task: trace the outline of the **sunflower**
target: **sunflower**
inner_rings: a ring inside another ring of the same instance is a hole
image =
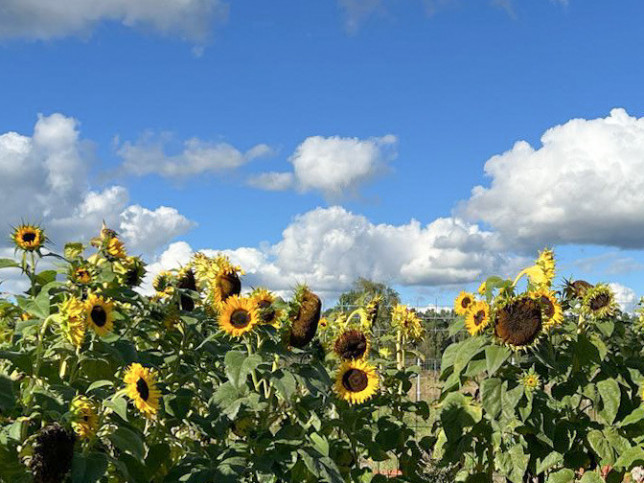
[[[59,310],[61,315],[61,327],[64,334],[68,341],[76,347],[80,347],[84,339],[87,326],[87,316],[85,303],[73,296],[64,300],[60,306]]]
[[[124,245],[122,241],[116,237],[114,237],[109,239],[107,243],[106,250],[107,255],[115,259],[122,259],[126,257],[126,253]]]
[[[549,287],[552,281],[548,278],[548,274],[544,271],[544,267],[540,265],[536,264],[526,268],[519,273],[515,279],[513,283],[514,287],[516,285],[523,275],[526,275],[533,286],[537,288]]]
[[[522,296],[509,300],[496,311],[494,331],[496,336],[504,343],[514,349],[522,349],[527,348],[535,342],[541,333],[543,324],[542,319],[542,312],[540,304],[535,300],[528,296]]]
[[[375,322],[377,318],[379,309],[382,302],[382,296],[378,295],[369,301],[369,302],[365,307],[365,311],[366,319],[368,326],[367,328],[371,327]]]
[[[37,433],[33,447],[33,455],[29,463],[29,467],[33,475],[35,482],[58,482],[63,481],[68,472],[71,470],[74,448],[75,438],[74,433],[64,428],[59,423],[53,423],[43,428]]]
[[[133,363],[127,370],[124,376],[124,381],[127,385],[127,394],[134,402],[137,408],[147,417],[154,417],[158,411],[161,394],[156,385],[156,377],[154,372],[138,363]]]
[[[563,311],[561,306],[557,300],[553,291],[545,289],[541,289],[530,293],[529,295],[540,304],[542,311],[543,330],[548,330],[563,323]]]
[[[587,291],[593,287],[593,285],[583,280],[572,281],[570,280],[566,280],[564,290],[564,294],[567,299],[582,299]]]
[[[479,295],[484,296],[485,296],[487,283],[488,282],[484,281],[479,285],[478,290]]]
[[[309,344],[316,334],[320,318],[322,305],[319,296],[312,292],[307,287],[303,286],[296,291],[296,300],[298,308],[295,317],[291,318],[290,338],[290,345],[297,348],[302,348]]]
[[[98,417],[95,404],[85,396],[77,396],[72,400],[71,407],[73,415],[72,426],[74,431],[80,439],[90,439],[95,435],[98,428]]]
[[[185,267],[179,271],[177,283],[178,288],[181,289],[193,291],[197,291],[196,281],[194,271],[189,267]],[[188,294],[182,293],[180,296],[180,305],[182,310],[191,311],[195,309],[195,303],[192,297]]]
[[[210,285],[212,297],[216,304],[224,302],[231,296],[238,296],[241,292],[241,282],[236,271],[225,268],[219,271]]]
[[[174,277],[172,273],[168,271],[162,271],[157,274],[153,280],[152,285],[157,295],[161,298],[171,295],[174,291],[173,282]]]
[[[99,236],[95,237],[90,240],[91,245],[96,247],[100,247],[106,242],[112,239],[118,237],[118,233],[108,227],[103,219],[102,225]]]
[[[457,297],[454,303],[454,310],[457,315],[465,315],[467,312],[470,306],[474,303],[475,299],[474,295],[465,291],[461,291]]]
[[[532,392],[538,388],[541,384],[539,376],[535,373],[532,367],[529,372],[525,373],[521,378],[520,382],[522,383],[526,392]]]
[[[342,332],[336,339],[334,345],[334,351],[342,360],[348,360],[365,359],[370,350],[370,341],[368,336],[364,332],[354,329],[353,329]]]
[[[16,247],[25,251],[32,251],[39,250],[47,240],[44,232],[39,226],[28,224],[22,224],[14,228],[12,236],[11,237]]]
[[[75,269],[72,273],[71,277],[73,282],[84,285],[89,284],[92,280],[92,276],[90,270],[86,267],[81,266]]]
[[[482,331],[490,322],[490,309],[488,303],[481,301],[477,301],[470,305],[470,308],[466,314],[465,325],[470,335],[475,335]]]
[[[275,296],[266,289],[256,289],[251,296],[259,314],[260,323],[273,325],[277,325],[277,321],[279,317],[278,311],[272,305],[275,300]]]
[[[130,287],[135,287],[140,285],[146,273],[145,265],[139,257],[133,256],[127,256],[121,260],[116,261],[113,266],[113,271],[119,275],[118,279],[121,284]]]
[[[392,311],[392,326],[403,333],[409,340],[420,340],[424,334],[424,330],[422,326],[422,321],[415,311],[408,308],[405,305],[397,304]]]
[[[342,362],[337,372],[334,387],[337,396],[351,404],[360,404],[371,398],[377,391],[379,384],[378,376],[374,367],[363,360],[351,360]]]
[[[90,294],[85,302],[85,307],[87,324],[100,336],[104,336],[113,329],[113,302],[106,300],[102,297],[94,294]]]
[[[328,321],[326,317],[321,317],[319,321],[318,326],[320,330],[326,330],[328,327]]]
[[[238,295],[233,295],[220,305],[221,309],[219,316],[219,326],[224,332],[234,337],[240,337],[247,332],[251,331],[255,325],[259,323],[259,315],[252,299],[239,297]]]
[[[617,309],[617,304],[613,292],[607,284],[598,284],[587,290],[582,301],[582,309],[586,314],[594,316],[596,318],[603,318],[614,314]]]

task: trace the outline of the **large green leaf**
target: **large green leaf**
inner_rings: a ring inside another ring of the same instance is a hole
[[[93,483],[99,480],[105,473],[107,469],[108,463],[106,455],[102,453],[90,453],[86,455],[76,451],[73,456],[71,477],[72,483]]]
[[[503,363],[509,358],[512,353],[512,351],[504,346],[496,345],[492,345],[485,348],[485,356],[488,374],[489,376],[493,376]]]
[[[20,265],[15,261],[11,259],[5,258],[0,258],[0,269],[2,268],[15,267],[19,267]]]
[[[478,336],[468,339],[462,343],[454,359],[454,371],[459,374],[475,356],[481,351],[486,339],[482,336]]]
[[[597,430],[590,430],[587,435],[586,438],[591,448],[599,458],[602,465],[610,464],[614,464],[614,453],[610,444],[601,431]]]
[[[503,383],[501,379],[495,378],[489,378],[481,382],[481,394],[483,407],[488,414],[490,418],[495,418],[500,414],[502,407],[502,399]]]
[[[618,382],[613,379],[608,379],[597,382],[597,386],[603,405],[603,407],[599,413],[609,425],[613,423],[617,414],[620,405],[621,393]]]
[[[591,471],[585,473],[579,481],[579,483],[604,483],[605,481],[602,477],[595,472]]]
[[[123,451],[128,452],[142,462],[143,460],[145,450],[143,441],[137,433],[123,426],[119,426],[113,433],[109,435],[109,438],[116,447]]]
[[[551,474],[550,474],[545,483],[569,483],[573,482],[575,478],[575,474],[573,470],[569,469],[563,469]]]
[[[248,355],[239,351],[229,351],[226,355],[224,359],[226,370],[226,374],[230,382],[234,387],[238,388],[245,383],[248,376],[262,361],[261,357],[256,354]]]
[[[14,391],[13,384],[12,380],[4,376],[0,375],[0,413],[6,413],[14,407],[15,403],[15,396]]]
[[[636,464],[644,464],[644,450],[641,446],[637,446],[627,450],[620,455],[614,465],[617,468],[629,469]]]

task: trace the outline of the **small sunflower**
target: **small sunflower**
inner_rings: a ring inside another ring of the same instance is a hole
[[[84,396],[77,396],[72,400],[71,407],[73,415],[72,427],[77,436],[81,439],[90,439],[95,435],[98,428],[98,416],[96,410],[96,406],[91,400]]]
[[[477,301],[470,305],[470,308],[467,313],[465,320],[465,326],[470,335],[475,335],[482,331],[490,323],[490,309],[488,303],[481,301]]]
[[[532,367],[529,372],[525,373],[521,378],[520,382],[522,383],[526,392],[532,392],[538,388],[541,384],[540,377],[535,373]]]
[[[454,310],[457,315],[465,315],[468,311],[471,305],[475,302],[475,298],[473,294],[463,291],[462,290],[457,297],[454,303]]]
[[[85,303],[75,297],[69,297],[60,305],[61,323],[61,327],[64,334],[68,341],[76,347],[80,347],[84,339],[87,326],[87,316]]]
[[[422,320],[418,316],[414,310],[410,309],[406,305],[397,304],[392,311],[392,326],[397,329],[402,331],[402,332],[408,339],[416,341],[421,339],[424,333],[424,329],[422,325]]]
[[[592,288],[588,289],[585,294],[582,301],[582,309],[586,314],[591,315],[596,318],[603,318],[614,314],[618,307],[613,292],[607,284],[597,284]]]
[[[375,322],[378,316],[378,312],[382,301],[382,296],[378,295],[369,301],[369,302],[365,307],[365,311],[366,319],[368,326],[367,328],[371,327]]]
[[[154,417],[158,411],[161,394],[156,385],[156,377],[154,372],[138,363],[133,363],[127,370],[124,376],[124,381],[127,385],[127,394],[133,401],[138,409],[147,417]]]
[[[107,255],[115,259],[122,259],[126,257],[126,253],[124,245],[122,241],[116,237],[114,237],[109,239],[107,243],[106,250]]]
[[[544,330],[548,330],[563,323],[563,311],[553,291],[546,289],[542,289],[528,294],[541,305],[543,325]]]
[[[35,251],[40,249],[47,240],[44,231],[39,226],[28,224],[21,224],[15,228],[11,236],[12,239],[16,247],[25,251]]]
[[[221,310],[219,316],[219,326],[224,332],[234,337],[240,337],[244,334],[252,330],[255,325],[259,323],[259,315],[252,299],[239,297],[238,295],[233,295],[220,305]]]
[[[266,289],[259,289],[254,291],[251,296],[259,313],[260,323],[274,325],[276,325],[279,317],[278,311],[273,307],[273,303],[275,300],[275,296]]]
[[[89,284],[92,280],[92,275],[89,269],[82,266],[75,269],[72,273],[72,282],[83,285]]]
[[[537,339],[542,332],[543,323],[541,306],[537,301],[528,296],[522,296],[509,300],[496,310],[494,330],[496,336],[504,343],[514,349],[524,349],[530,347]]]
[[[486,286],[487,282],[485,281],[484,281],[479,285],[478,290],[479,295],[484,296],[485,296],[486,292]]]
[[[174,290],[173,284],[174,276],[171,272],[167,271],[162,271],[157,274],[153,280],[152,285],[157,295],[161,298],[168,296],[172,294]]]
[[[370,350],[370,341],[368,336],[364,332],[354,329],[353,329],[342,332],[336,339],[334,345],[334,351],[342,360],[348,360],[365,359]]]
[[[118,238],[118,233],[111,229],[107,227],[106,223],[103,220],[101,229],[98,237],[95,237],[90,240],[91,245],[97,247],[101,247],[106,242],[107,242],[113,238]]]
[[[319,321],[318,326],[320,330],[326,330],[328,327],[328,321],[326,317],[321,317]]]
[[[102,297],[94,294],[90,294],[85,302],[85,307],[87,324],[100,336],[104,336],[113,329],[113,302],[106,300]]]
[[[177,278],[177,284],[178,288],[193,291],[197,291],[196,281],[194,271],[189,267],[185,267],[179,271]],[[192,311],[195,307],[195,302],[190,295],[183,293],[180,296],[180,305],[182,310],[187,311]]]
[[[241,282],[237,272],[225,269],[218,272],[211,284],[210,283],[213,300],[217,303],[221,303],[226,301],[229,297],[239,295],[241,292]]]
[[[343,361],[337,372],[334,389],[338,397],[346,401],[350,404],[360,404],[371,398],[377,391],[379,384],[379,380],[375,368],[363,360]]]

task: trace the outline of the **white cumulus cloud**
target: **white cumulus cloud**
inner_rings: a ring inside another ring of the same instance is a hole
[[[301,192],[319,191],[327,198],[333,200],[349,195],[357,195],[360,187],[378,175],[387,172],[390,163],[397,155],[395,148],[397,143],[397,137],[391,134],[367,139],[351,137],[330,136],[332,137],[314,136],[306,138],[295,150],[288,160],[293,166],[293,172],[268,172],[250,177],[248,181],[249,185],[266,190],[281,191],[293,188]]]
[[[633,313],[639,300],[639,298],[633,289],[618,283],[609,283],[609,286],[615,295],[615,299],[623,312]]]
[[[72,35],[87,35],[101,21],[117,22],[129,27],[140,27],[154,30],[163,34],[176,35],[188,40],[201,43],[207,39],[214,23],[223,21],[227,18],[228,10],[227,4],[219,0],[71,0],[60,1],[40,0],[3,0],[0,6],[0,37],[37,39],[44,40]]]
[[[499,253],[499,241],[495,235],[457,219],[441,218],[425,226],[415,220],[403,225],[373,224],[366,217],[354,214],[338,206],[328,208],[318,208],[298,216],[283,231],[281,241],[266,246],[233,248],[221,247],[198,247],[211,255],[218,251],[228,255],[234,263],[241,265],[246,273],[245,284],[249,286],[263,285],[277,291],[287,291],[300,282],[306,282],[321,293],[332,297],[349,288],[359,276],[390,284],[407,285],[434,285],[461,284],[476,280],[490,273],[504,273],[511,265],[514,271],[517,259]],[[172,244],[154,267],[169,267],[163,260],[185,263],[193,251],[184,245]],[[176,252],[183,254],[183,258],[177,257]]]
[[[167,145],[171,139],[170,134],[163,134],[156,136],[150,132],[134,143],[126,142],[118,148],[118,154],[123,160],[122,170],[127,174],[142,176],[150,174],[156,174],[168,178],[186,178],[207,173],[221,173],[233,170],[256,158],[269,155],[273,152],[270,147],[264,144],[258,144],[244,153],[228,143],[220,142],[207,142],[194,137],[183,142],[183,148],[178,154],[168,154]]]
[[[485,164],[485,172],[491,179],[490,186],[475,186],[470,198],[459,207],[458,213],[473,221],[483,221],[496,230],[511,244],[534,247],[546,244],[594,244],[630,248],[644,248],[644,158],[644,118],[631,117],[622,109],[613,109],[608,117],[588,120],[576,118],[547,130],[541,138],[542,145],[536,148],[524,141],[519,141],[507,152],[492,157]]]
[[[3,194],[3,201],[0,205],[0,226],[7,230],[23,220],[42,224],[45,228],[53,249],[59,251],[65,241],[75,240],[86,241],[97,233],[103,220],[111,227],[122,234],[132,251],[151,254],[168,243],[171,239],[188,231],[194,224],[172,208],[162,207],[152,210],[136,205],[129,205],[129,195],[126,188],[116,185],[97,190],[90,186],[89,173],[94,157],[90,143],[80,138],[79,123],[73,118],[57,113],[49,116],[39,115],[32,136],[9,132],[0,135],[0,190]]]

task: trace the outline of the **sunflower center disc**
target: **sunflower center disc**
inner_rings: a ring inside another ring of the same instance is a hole
[[[551,301],[548,297],[542,296],[540,299],[541,303],[544,308],[544,313],[547,318],[551,318],[554,314],[554,306]]]
[[[236,328],[243,328],[247,326],[250,322],[250,314],[246,310],[238,309],[232,313],[230,319],[230,323]]]
[[[476,326],[478,326],[484,321],[485,317],[485,312],[481,310],[482,311],[478,311],[474,316],[474,322]]]
[[[36,234],[32,232],[27,232],[22,235],[22,240],[25,242],[29,243],[35,241],[36,237]]]
[[[352,392],[360,392],[367,388],[368,384],[368,378],[365,372],[358,369],[353,368],[344,373],[342,379],[342,383],[345,389]]]
[[[596,311],[608,305],[610,298],[608,295],[602,293],[593,298],[590,303],[590,308],[594,311]]]
[[[529,299],[521,299],[513,302],[504,307],[498,314],[495,326],[495,333],[503,341],[516,347],[522,347],[530,344],[537,338],[542,326],[541,309],[536,301]]]
[[[97,327],[102,327],[106,324],[107,320],[107,315],[103,307],[97,305],[92,308],[91,312],[91,316],[92,320]]]
[[[146,402],[149,396],[149,390],[148,386],[146,382],[143,378],[139,378],[137,381],[136,386],[137,391],[142,399]]]
[[[461,307],[465,309],[470,305],[471,301],[468,297],[465,297],[461,302]]]

